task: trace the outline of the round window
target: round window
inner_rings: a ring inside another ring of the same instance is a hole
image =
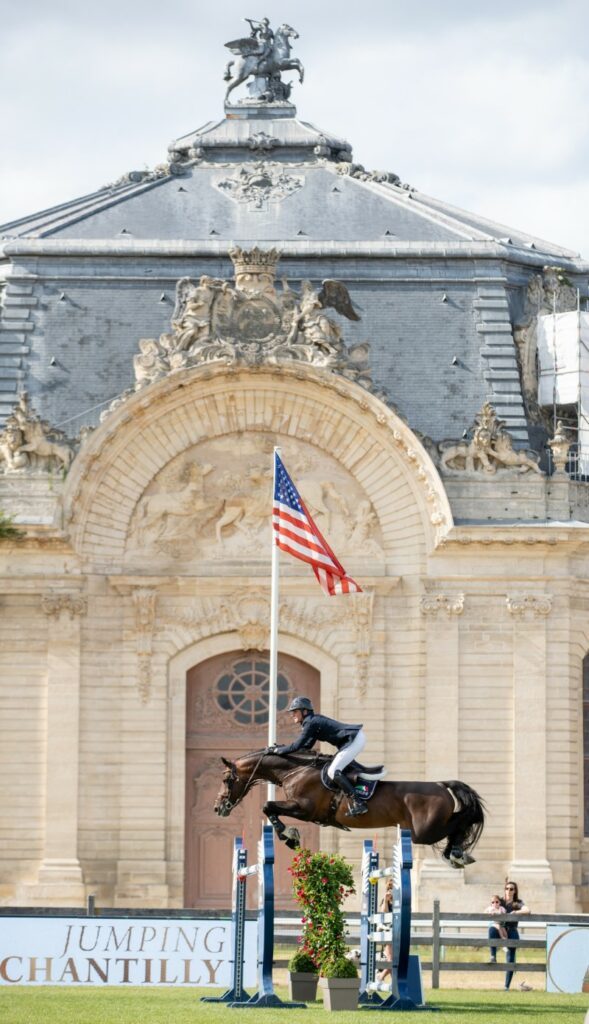
[[[223,711],[231,714],[236,724],[251,726],[267,724],[269,715],[269,664],[267,660],[242,658],[237,661],[219,677],[215,685],[216,701],[219,708]],[[291,688],[288,678],[280,671],[277,678],[277,712],[283,712],[288,706]]]

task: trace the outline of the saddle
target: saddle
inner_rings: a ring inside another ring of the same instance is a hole
[[[346,768],[344,773],[350,780],[354,786],[357,799],[367,801],[372,797],[379,781],[385,774],[385,769],[383,765],[373,766],[365,766],[353,760]],[[321,781],[324,787],[331,792],[341,792],[340,788],[332,781],[328,774],[328,768],[333,758],[326,757],[320,771]]]

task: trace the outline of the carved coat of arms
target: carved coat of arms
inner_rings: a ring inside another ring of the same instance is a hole
[[[283,282],[279,292],[274,285],[279,254],[277,250],[262,251],[256,247],[249,252],[236,248],[229,252],[235,268],[235,283],[203,275],[197,283],[185,277],[179,281],[171,332],[161,335],[159,339],[144,339],[139,342],[140,353],[134,357],[136,390],[174,371],[195,365],[217,362],[253,365],[296,360],[331,369],[368,387],[370,379],[367,363],[367,343],[347,348],[338,323],[326,313],[330,307],[349,320],[359,321],[345,284],[327,279],[318,290],[308,281],[303,281],[299,294]]]

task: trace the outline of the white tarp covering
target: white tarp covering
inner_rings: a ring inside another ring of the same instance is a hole
[[[550,406],[554,404],[570,404],[579,402],[579,428],[578,443],[579,472],[589,475],[589,313],[573,311],[565,313],[538,316],[537,343],[540,368],[538,398],[540,406]]]

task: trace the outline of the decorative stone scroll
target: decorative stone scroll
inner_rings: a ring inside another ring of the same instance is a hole
[[[529,594],[512,594],[506,596],[506,603],[509,613],[516,618],[531,617],[537,618],[546,616],[551,613],[552,605],[552,596],[547,594],[541,594],[537,595]]]
[[[63,432],[53,427],[34,412],[27,392],[23,391],[6,422],[4,430],[0,434],[0,473],[13,474],[45,473],[57,470],[67,470],[74,456],[74,447]]]
[[[67,613],[72,621],[75,617],[87,615],[87,598],[78,592],[73,592],[51,591],[41,596],[41,606],[44,613],[49,617],[57,619],[62,613]]]
[[[326,369],[357,382],[380,396],[381,392],[373,388],[368,363],[368,342],[346,348],[340,327],[325,311],[330,307],[349,320],[359,321],[345,284],[327,279],[319,290],[308,281],[303,281],[300,293],[295,292],[283,281],[280,293],[274,288],[279,252],[274,249],[263,251],[256,247],[248,252],[236,247],[229,252],[235,268],[235,284],[204,275],[196,283],[185,277],[178,282],[176,304],[172,320],[172,331],[161,335],[159,339],[142,339],[134,363],[137,390],[169,374],[187,367],[209,365],[215,363],[246,365],[251,367],[296,362],[309,364]]]
[[[471,431],[472,437],[458,442],[444,441],[439,446],[442,467],[446,472],[476,474],[486,473],[490,475],[534,472],[540,475],[544,475],[539,467],[537,454],[514,449],[512,439],[505,427],[505,421],[499,419],[492,405],[486,401],[477,417]]]
[[[465,595],[463,593],[455,594],[449,594],[439,593],[437,594],[426,594],[421,597],[420,602],[420,613],[426,617],[436,617],[440,611],[444,612],[449,618],[453,616],[461,615],[464,610]]]
[[[150,697],[152,676],[151,664],[153,647],[153,634],[155,622],[157,591],[156,587],[137,587],[132,590],[131,595],[135,610],[135,628],[138,674],[138,689],[141,701],[144,705],[148,702]]]

